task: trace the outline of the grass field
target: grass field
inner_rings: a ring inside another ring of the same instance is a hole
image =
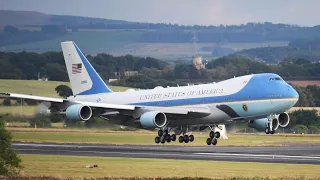
[[[16,93],[29,94],[42,96],[59,97],[55,90],[55,87],[61,84],[70,86],[69,82],[49,81],[26,80],[6,80],[0,79],[1,89],[0,87],[0,92],[7,92]],[[127,87],[108,86],[114,91],[124,91],[128,89]]]
[[[0,106],[0,114],[10,114],[14,116],[30,116],[34,115],[34,114],[36,107],[37,106],[21,106],[23,107],[19,106]]]
[[[147,131],[114,131],[103,129],[99,130],[91,129],[82,130],[58,129],[36,129],[14,128],[8,128],[12,133],[13,139],[14,141],[29,142],[46,142],[69,143],[80,143],[103,144],[134,144],[155,145],[154,140],[157,132]],[[293,143],[307,143],[320,144],[320,140],[319,136],[315,135],[267,135],[263,134],[255,135],[228,134],[228,139],[219,139],[218,146],[284,146],[288,144],[288,142]],[[180,145],[201,146],[205,146],[206,138],[208,138],[208,132],[204,132],[200,133],[194,133],[195,137],[195,141],[191,143],[185,144],[186,143],[181,144],[177,142],[167,143],[165,145]]]
[[[116,158],[94,157],[70,156],[36,155],[20,155],[22,159],[24,167],[24,174],[28,176],[37,176],[41,175],[48,176],[89,178],[90,177],[173,177],[208,177],[212,178],[241,177],[254,177],[258,176],[269,177],[301,177],[312,178],[319,177],[319,165],[287,164],[257,163],[212,161],[176,160],[147,159],[139,158]],[[93,165],[98,164],[98,168],[86,168],[87,165]]]
[[[138,41],[140,37],[146,30],[82,30],[78,32],[69,32],[67,35],[50,40],[41,41],[2,47],[0,50],[17,52],[18,51],[30,51],[34,52],[57,51],[61,51],[60,42],[71,40],[76,42],[79,47],[84,53],[93,54],[104,52],[114,55],[121,55],[130,54],[138,56],[150,56],[163,59],[191,58],[192,55],[199,54],[209,59],[212,51],[203,51],[202,47],[212,48],[216,46],[231,48],[237,51],[250,48],[274,46],[286,46],[289,42],[283,41],[256,43],[227,43],[223,44],[211,43],[139,43]]]
[[[299,86],[305,87],[309,85],[315,85],[320,86],[320,80],[289,80],[285,82],[290,83],[294,85]]]
[[[105,52],[115,48],[119,48],[129,43],[137,41],[143,31],[133,31],[119,30],[117,31],[105,31],[75,32],[71,32],[64,36],[55,39],[36,42],[29,43],[18,45],[6,46],[5,49],[7,51],[19,51],[26,50],[35,52],[56,51],[60,51],[61,49],[60,43],[63,41],[75,41],[81,50],[85,53],[89,53],[93,54],[99,52]]]

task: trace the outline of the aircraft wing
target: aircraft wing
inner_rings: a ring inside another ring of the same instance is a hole
[[[99,103],[95,102],[80,101],[74,100],[76,101],[72,101],[68,99],[59,98],[55,98],[39,96],[21,94],[11,93],[6,93],[8,92],[1,93],[0,91],[0,95],[8,96],[9,97],[14,98],[31,99],[33,100],[49,102],[57,104],[64,104],[68,103],[77,104],[81,104],[89,106],[93,108],[103,109],[110,110],[121,110],[134,111],[140,109],[145,109],[148,111],[159,111],[169,115],[185,115],[191,118],[197,118],[204,117],[210,115],[210,111],[208,109],[194,108],[169,107],[149,106],[124,105],[116,104]]]

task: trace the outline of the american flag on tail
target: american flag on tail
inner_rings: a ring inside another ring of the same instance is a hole
[[[81,73],[82,69],[82,63],[77,63],[79,64],[72,64],[72,74],[74,74]]]

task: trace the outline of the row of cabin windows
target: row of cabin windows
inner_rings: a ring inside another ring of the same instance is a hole
[[[197,102],[203,103],[208,102],[212,102],[211,100],[207,99],[201,99],[199,100],[183,100],[181,104],[190,104],[191,102],[194,103],[199,103]],[[153,102],[155,103],[151,103],[150,105],[157,106],[161,105],[164,106],[175,105],[178,103],[172,102]],[[268,98],[278,98],[283,96],[280,94],[270,94],[269,93]],[[233,97],[228,97],[223,100],[225,101],[235,101],[235,98]],[[250,98],[250,96],[246,97],[248,98],[244,97],[240,97],[239,99],[236,100],[249,100]]]

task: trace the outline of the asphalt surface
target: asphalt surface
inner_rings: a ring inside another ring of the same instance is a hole
[[[90,144],[65,144],[43,143],[18,143],[13,143],[13,148],[18,152],[22,154],[40,154],[63,155],[86,156],[113,157],[147,158],[172,159],[195,160],[233,161],[236,162],[253,162],[276,163],[308,164],[320,164],[320,145],[316,145],[310,146],[306,145],[302,146],[278,147],[241,147],[231,146],[233,147],[211,146],[196,147],[186,146],[162,145],[116,145],[108,144],[104,145]]]

